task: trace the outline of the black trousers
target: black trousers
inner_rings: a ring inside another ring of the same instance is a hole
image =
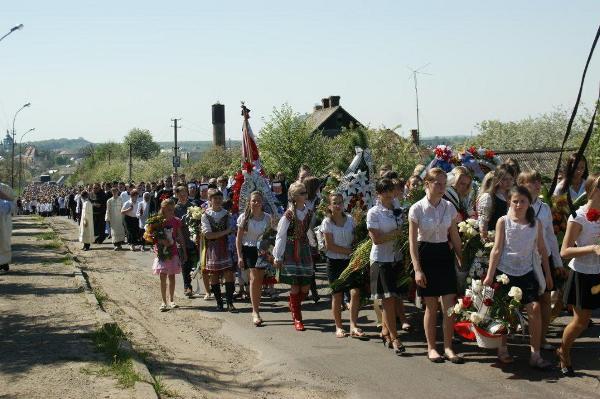
[[[127,240],[130,245],[139,245],[139,219],[135,217],[127,216],[129,215],[124,215],[124,219],[127,236]]]
[[[102,213],[93,213],[94,235],[97,236],[96,242],[101,243],[105,240],[106,237],[105,230],[105,214],[104,212]]]

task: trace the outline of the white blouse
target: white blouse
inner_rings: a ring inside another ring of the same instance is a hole
[[[542,224],[542,230],[544,241],[548,255],[552,255],[552,262],[555,267],[563,267],[560,251],[557,239],[554,233],[553,223],[551,209],[547,204],[537,198],[536,200],[532,205],[536,217]]]
[[[585,188],[585,181],[581,181],[578,191],[573,190],[572,185],[570,188],[569,186],[570,194],[570,195],[573,201],[574,201],[581,196],[586,193]],[[562,181],[558,183],[553,194],[554,195],[561,195],[565,193],[566,191],[564,190],[565,180],[562,180]]]
[[[290,220],[284,215],[278,222],[277,232],[273,254],[275,261],[282,261],[284,256],[287,238],[287,234],[290,223]],[[296,218],[301,221],[306,217],[309,211],[308,205],[307,207],[306,204],[303,210],[296,209]]]
[[[449,229],[458,214],[455,207],[447,200],[441,199],[437,206],[433,206],[425,196],[410,207],[408,218],[411,221],[418,223],[418,233],[417,240],[423,242],[438,243],[448,242]]]
[[[568,220],[569,223],[577,223],[581,225],[582,230],[579,236],[575,241],[578,247],[581,247],[598,244],[600,241],[600,221],[591,222],[587,220],[586,214],[589,208],[586,205],[579,208],[576,212],[575,218],[571,215]],[[600,256],[593,254],[583,255],[572,259],[569,264],[570,268],[580,273],[587,274],[600,274]]]
[[[263,218],[260,220],[255,220],[252,216],[250,219],[247,226],[247,231],[243,231],[242,244],[244,246],[253,247],[257,247],[257,241],[269,227],[271,222],[271,216],[267,213],[263,213]],[[245,214],[240,214],[237,220],[237,224],[238,228],[242,227],[244,223],[245,219]]]
[[[367,211],[367,228],[377,230],[385,234],[401,227],[402,225],[402,215],[395,216],[393,210],[387,208],[380,204],[378,204]],[[400,255],[394,247],[395,245],[394,239],[381,244],[373,244],[370,253],[370,262],[385,262],[387,263],[399,260]]]
[[[477,208],[479,227],[483,230],[487,230],[488,224],[491,218],[491,212],[493,204],[494,199],[490,193],[483,193],[479,198],[477,202]],[[496,192],[495,196],[503,201],[508,202],[504,195]]]
[[[227,210],[223,208],[217,212],[209,208],[210,209],[206,209],[201,218],[201,230],[203,234],[212,232],[212,228],[209,221],[208,216],[211,216],[216,222],[220,222],[224,216],[225,217],[228,212]]]
[[[343,226],[338,226],[330,217],[326,217],[321,224],[321,230],[324,234],[328,233],[332,234],[334,244],[338,246],[351,249],[354,237],[354,222],[352,216],[346,214],[345,222]],[[350,255],[335,252],[327,250],[325,254],[329,259],[349,259]]]
[[[505,223],[505,237],[503,249],[497,269],[502,272],[514,276],[522,276],[533,270],[533,256],[535,248],[538,224],[536,223],[532,228],[528,223],[523,225],[513,221],[507,216],[502,217]]]

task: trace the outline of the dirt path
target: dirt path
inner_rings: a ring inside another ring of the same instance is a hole
[[[159,375],[170,390],[179,396],[187,398],[332,398],[335,390],[311,376],[289,375],[286,369],[273,365],[268,366],[261,364],[257,353],[243,347],[222,332],[223,322],[198,310],[200,300],[192,301],[181,298],[181,275],[176,278],[180,309],[163,313],[159,312],[160,296],[158,277],[151,275],[152,254],[148,253],[114,252],[111,245],[92,245],[92,250],[88,252],[80,251],[80,244],[76,241],[78,234],[77,227],[66,218],[49,218],[50,223],[61,235],[81,263],[81,267],[87,274],[92,287],[100,287],[106,297],[102,305],[126,332],[131,334],[131,340],[137,350],[149,354],[147,363],[153,375]],[[299,384],[303,387],[301,391],[295,389]]]
[[[16,217],[13,230],[13,262],[10,273],[0,274],[0,398],[41,398],[45,399],[84,398],[107,398],[122,399],[135,397],[133,390],[119,388],[114,379],[86,373],[85,370],[99,369],[104,356],[94,353],[90,340],[83,336],[97,329],[96,321],[93,311],[73,278],[72,267],[65,264],[65,256],[60,251],[41,247],[49,241],[38,241],[35,236],[41,231],[39,223],[30,218]]]

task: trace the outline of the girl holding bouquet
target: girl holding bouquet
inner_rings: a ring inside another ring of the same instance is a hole
[[[563,266],[558,241],[553,229],[552,214],[550,206],[542,201],[539,197],[542,185],[542,178],[538,171],[534,170],[520,173],[517,179],[517,184],[526,187],[529,191],[533,199],[532,208],[537,219],[541,224],[543,232],[544,241],[548,254],[551,274],[550,278],[554,280],[554,275],[559,276],[563,276],[567,270]],[[550,289],[546,288],[546,290],[540,297],[542,324],[542,349],[551,350],[555,349],[550,344],[546,343],[546,334],[550,323],[551,313],[552,312],[551,305]],[[554,286],[556,289],[556,283],[554,282]]]
[[[273,254],[275,266],[279,271],[279,283],[290,284],[289,305],[294,323],[294,328],[298,331],[305,331],[302,320],[301,305],[302,300],[307,297],[313,274],[313,260],[307,234],[312,218],[312,212],[306,204],[307,189],[303,183],[296,182],[290,185],[288,192],[289,206],[284,215],[279,221]]]
[[[156,255],[153,265],[153,274],[160,276],[162,303],[160,307],[160,311],[166,311],[177,307],[174,301],[175,283],[175,275],[181,273],[181,262],[187,261],[187,255],[185,243],[181,229],[182,223],[180,219],[175,216],[175,202],[171,199],[165,199],[161,203],[158,217],[164,218],[164,222],[161,226],[162,231],[154,233],[154,251]],[[179,243],[182,250],[182,258],[180,261],[176,242]],[[169,308],[167,305],[167,278],[169,286]]]
[[[530,366],[539,369],[547,369],[552,365],[541,357],[540,351],[542,328],[541,308],[539,298],[539,284],[534,271],[535,250],[540,254],[544,272],[546,287],[551,290],[554,286],[550,273],[548,256],[544,239],[542,223],[537,223],[534,210],[531,206],[532,201],[530,192],[523,186],[517,186],[510,190],[509,198],[510,207],[507,215],[499,218],[496,227],[496,232],[494,246],[491,252],[489,269],[483,283],[489,287],[494,283],[496,274],[502,273],[508,276],[510,285],[519,288],[521,296],[521,303],[526,306],[530,333]],[[503,363],[512,363],[513,360],[508,351],[505,335],[502,344],[498,349],[498,360]]]
[[[337,193],[329,196],[329,205],[327,209],[327,216],[323,221],[321,227],[324,237],[327,261],[328,279],[330,284],[337,280],[349,264],[350,256],[353,250],[352,246],[354,239],[354,222],[352,216],[344,213],[344,202],[341,194]],[[365,335],[363,331],[357,327],[357,321],[360,302],[360,297],[359,284],[355,281],[348,286],[343,288],[349,288],[351,297],[350,304],[350,336],[360,338]],[[346,333],[343,328],[341,314],[341,310],[343,295],[343,291],[334,291],[332,294],[332,310],[336,328],[336,337],[341,338],[345,337]]]
[[[446,190],[447,175],[441,168],[432,168],[426,174],[424,180],[426,196],[411,206],[409,213],[409,245],[412,262],[414,269],[418,295],[423,297],[426,308],[424,318],[424,327],[428,349],[427,357],[431,362],[441,363],[447,360],[456,364],[464,363],[464,359],[454,353],[452,346],[454,319],[443,310],[444,355],[440,356],[436,348],[436,318],[438,307],[438,302],[441,298],[442,309],[447,309],[455,304],[457,291],[457,280],[454,259],[453,248],[460,266],[461,242],[456,222],[457,212],[451,203],[442,198]]]
[[[250,200],[243,214],[240,215],[237,220],[237,226],[238,230],[236,238],[236,246],[238,261],[238,265],[241,271],[249,268],[250,274],[250,297],[252,305],[252,316],[254,325],[258,327],[262,325],[263,321],[259,313],[262,286],[265,268],[258,264],[258,253],[257,244],[259,239],[271,227],[271,216],[263,211],[263,194],[259,191],[253,191],[250,196]]]
[[[217,188],[212,188],[208,190],[208,196],[210,207],[206,209],[201,218],[201,229],[205,240],[206,250],[206,264],[204,272],[208,274],[210,279],[211,289],[217,303],[217,308],[219,311],[223,310],[223,302],[221,293],[220,278],[223,275],[225,282],[227,309],[229,312],[236,313],[237,311],[233,303],[233,299],[235,290],[235,278],[233,261],[229,251],[228,242],[228,236],[232,232],[232,228],[229,222],[230,216],[229,212],[223,208],[223,195]]]
[[[561,374],[572,378],[575,374],[571,364],[571,348],[575,340],[589,325],[592,310],[600,308],[600,174],[593,174],[586,180],[585,187],[588,200],[587,204],[578,209],[575,217],[569,216],[566,234],[562,243],[561,255],[566,258],[572,258],[568,266],[572,269],[565,290],[565,296],[567,303],[572,305],[574,317],[564,330],[562,338],[561,346],[557,351],[560,361]]]

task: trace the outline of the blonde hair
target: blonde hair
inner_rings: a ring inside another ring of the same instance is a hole
[[[429,183],[434,181],[438,178],[437,177],[442,175],[446,177],[447,179],[447,175],[445,171],[444,171],[440,168],[431,168],[425,175],[423,179],[424,184],[425,183]]]
[[[306,187],[303,183],[296,181],[289,186],[288,193],[288,210],[290,210],[292,214],[292,218],[295,222],[296,216],[296,203],[295,198],[300,195],[301,192],[306,192]]]
[[[517,178],[517,185],[524,185],[528,183],[535,182],[542,182],[542,178],[541,174],[537,171],[536,170],[532,170],[530,171],[525,171],[520,173]]]
[[[333,199],[338,197],[342,199],[342,204],[343,202],[343,196],[342,194],[337,192],[333,192],[328,195],[329,204],[327,205],[330,205],[333,203]],[[330,217],[331,217],[333,213],[332,213],[331,209],[327,206],[325,209],[325,213]]]
[[[160,210],[158,211],[162,214],[160,215],[164,215],[163,209],[169,207],[175,208],[175,202],[173,199],[169,198],[168,198],[164,200],[163,200],[160,205]]]
[[[588,201],[590,198],[590,194],[596,189],[600,189],[600,173],[597,173],[589,175],[585,182],[585,190],[588,197]]]
[[[262,202],[264,202],[264,197],[262,192],[258,191],[253,191],[250,195],[249,201],[248,202],[244,211],[244,215],[243,224],[242,226],[244,231],[248,231],[248,227],[249,221],[253,216],[251,207],[250,202],[253,197],[260,197]]]
[[[462,166],[455,167],[452,172],[453,180],[451,184],[453,186],[458,183],[458,182],[462,176],[468,177],[471,182],[473,181],[473,177],[472,175],[466,167]]]

